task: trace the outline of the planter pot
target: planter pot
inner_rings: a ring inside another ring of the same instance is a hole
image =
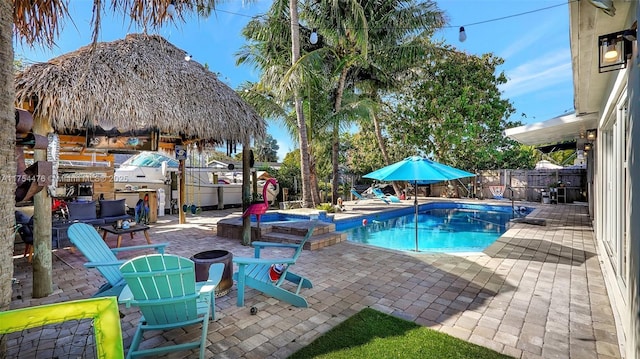
[[[231,252],[224,250],[212,250],[198,253],[191,257],[195,264],[196,280],[198,282],[206,281],[208,278],[209,266],[214,263],[224,263],[225,267],[223,273],[220,283],[216,286],[215,293],[216,297],[220,297],[226,295],[230,290],[233,284],[232,273],[233,266],[232,261],[233,256]]]

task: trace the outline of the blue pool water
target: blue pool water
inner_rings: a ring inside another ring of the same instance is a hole
[[[263,224],[268,224],[272,225],[277,224],[298,221],[302,220],[303,219],[299,219],[286,217],[279,218],[275,217],[267,217],[263,214],[260,219],[260,223]],[[251,215],[251,222],[253,223],[257,223],[257,219],[255,215]]]
[[[265,223],[272,224],[270,225],[281,223],[300,221],[307,221],[310,219],[308,215],[300,214],[287,213],[275,212],[268,212],[260,216],[262,217],[260,219],[261,224]],[[326,222],[331,222],[331,219],[327,218],[326,212],[322,214],[317,216],[317,219]],[[256,223],[256,215],[250,215],[251,222]]]
[[[514,214],[511,206],[493,206],[471,205],[451,203],[433,203],[420,206],[418,218],[418,247],[420,251],[447,252],[472,252],[481,251],[490,245],[506,231],[506,224],[515,216],[525,216],[531,209],[518,210]],[[362,222],[362,218],[338,225],[337,229],[346,232],[349,241],[367,244],[395,250],[416,250],[416,244],[415,235],[416,231],[414,208],[384,215],[368,216],[366,226]]]

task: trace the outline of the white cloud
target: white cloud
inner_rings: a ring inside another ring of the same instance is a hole
[[[509,81],[500,87],[507,97],[511,98],[538,91],[542,89],[552,87],[572,79],[572,68],[569,52],[551,52],[542,55],[514,68],[514,69],[504,71]]]
[[[499,56],[502,58],[507,60],[513,56],[521,52],[526,52],[530,53],[535,44],[541,39],[548,37],[550,32],[556,29],[552,20],[540,23],[538,27],[521,32],[522,35],[517,38],[519,39],[500,52]]]
[[[506,97],[512,98],[527,94],[531,94],[544,89],[552,89],[560,84],[571,84],[572,78],[572,68],[569,44],[562,42],[549,42],[558,30],[558,19],[555,13],[540,18],[540,22],[533,26],[518,29],[519,35],[518,40],[512,43],[500,52],[499,56],[506,60],[502,67],[509,81],[500,87]],[[509,64],[518,63],[516,67],[508,68]]]

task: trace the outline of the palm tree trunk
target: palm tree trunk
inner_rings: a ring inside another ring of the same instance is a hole
[[[320,205],[321,201],[319,193],[318,180],[317,175],[315,158],[312,152],[309,156],[310,166],[310,182],[311,190],[312,206],[315,207]]]
[[[376,138],[384,160],[386,165],[390,165],[391,161],[387,151],[385,142],[381,131],[381,127],[376,114],[375,111],[371,110],[370,113],[374,126]],[[393,181],[392,184],[395,192],[398,197],[401,193],[401,189],[397,181]]]
[[[311,92],[309,92],[309,96],[308,100],[309,104],[308,111],[308,117],[309,122],[307,136],[308,140],[309,160],[310,184],[311,200],[313,209],[314,208],[321,204],[320,197],[320,193],[318,185],[317,171],[316,169],[317,167],[313,147],[313,130],[314,126],[312,114],[311,100]]]
[[[340,126],[339,118],[335,117],[333,122],[332,143],[332,203],[334,206],[337,202],[338,193],[339,155],[339,124]],[[349,67],[344,67],[340,75],[334,107],[334,114],[338,114],[341,109],[341,104],[344,92],[347,75]]]
[[[309,149],[306,124],[302,106],[302,98],[296,89],[294,102],[297,119],[301,162],[302,202],[302,207],[307,208],[311,206],[312,200],[310,180],[311,180],[310,171]],[[292,64],[294,64],[300,59],[300,47],[299,24],[297,0],[290,0],[289,6],[290,8],[292,51]]]
[[[14,238],[12,229],[15,206],[15,184],[11,180],[15,179],[16,169],[14,151],[15,131],[9,130],[15,127],[14,101],[13,48],[12,39],[13,27],[13,1],[0,1],[0,77],[3,89],[0,93],[0,122],[4,130],[0,135],[0,178],[9,180],[0,186],[0,218],[4,218],[0,226],[0,278],[0,311],[9,309],[12,293],[13,257]]]
[[[339,177],[339,122],[336,118],[332,125],[333,126],[332,133],[332,152],[331,154],[332,162],[331,199],[331,204],[336,206],[339,190],[339,183],[338,185]]]

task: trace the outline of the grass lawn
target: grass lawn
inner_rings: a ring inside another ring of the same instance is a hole
[[[304,348],[289,357],[290,359],[311,358],[339,358],[352,359],[361,358],[365,359],[378,358],[435,358],[439,359],[460,358],[480,359],[485,358],[510,358],[510,357],[491,350],[456,338],[416,324],[366,307],[361,311],[326,333]]]

